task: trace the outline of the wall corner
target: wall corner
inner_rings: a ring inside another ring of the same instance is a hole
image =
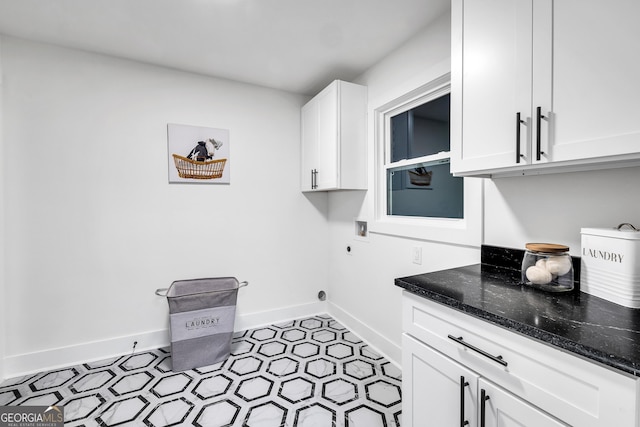
[[[3,52],[2,47],[3,39],[0,34],[0,243],[0,272],[0,384],[5,378],[5,373],[4,364],[6,348],[6,297],[5,286],[6,282],[5,275],[5,221],[4,198],[5,190],[4,179],[5,175],[4,158],[5,160],[4,151],[3,108],[3,103],[4,99],[3,94]]]

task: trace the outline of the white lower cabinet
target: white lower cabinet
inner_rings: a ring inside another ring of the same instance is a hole
[[[416,427],[441,426],[462,426],[466,420],[471,425],[477,425],[478,396],[477,389],[479,376],[473,372],[406,334],[403,334],[403,391],[402,426]]]
[[[498,387],[481,378],[478,385],[480,390],[479,396],[480,402],[480,425],[490,427],[520,427],[524,426],[535,427],[566,427],[567,425],[550,416],[534,406],[530,405],[516,397],[512,394]]]
[[[548,427],[561,427],[566,425],[531,405],[526,403],[508,392],[481,378],[475,373],[431,348],[404,334],[403,339],[403,378],[405,382],[403,401],[403,426],[424,427],[464,426],[509,427],[513,426]]]
[[[587,427],[640,427],[638,405],[640,383],[637,378],[567,353],[553,347],[405,291],[403,299],[403,427],[446,427],[450,426],[491,427],[558,427],[562,426]]]

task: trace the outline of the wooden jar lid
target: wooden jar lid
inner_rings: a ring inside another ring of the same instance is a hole
[[[569,247],[564,245],[549,243],[528,243],[525,245],[526,249],[536,252],[556,253],[569,252]]]

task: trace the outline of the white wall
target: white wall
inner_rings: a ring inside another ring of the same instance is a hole
[[[479,262],[479,249],[371,233],[366,242],[355,237],[354,217],[374,220],[373,169],[373,110],[449,71],[449,18],[447,14],[356,81],[369,87],[369,190],[304,195],[299,192],[299,108],[305,99],[293,94],[9,38],[0,39],[0,159],[0,240],[0,311],[0,378],[39,368],[127,352],[135,338],[143,349],[167,341],[167,302],[152,292],[180,278],[231,275],[252,283],[240,291],[238,327],[317,309],[317,290],[328,290],[330,312],[397,363],[400,359],[401,290],[393,285],[393,278]],[[484,243],[519,248],[529,241],[548,241],[567,244],[579,254],[580,226],[605,227],[628,221],[640,226],[639,168],[498,179],[484,181]],[[231,186],[167,184],[166,123],[179,123],[231,129]],[[423,265],[412,264],[411,251],[415,245],[423,249]]]
[[[640,167],[629,168],[495,179],[485,181],[485,243],[493,245],[518,248],[522,249],[527,242],[548,242],[568,245],[573,255],[580,256],[580,228],[585,227],[614,227],[623,222],[629,222],[640,228],[640,200],[638,189],[640,181]]]
[[[251,283],[238,294],[239,326],[317,309],[317,292],[328,282],[327,196],[303,195],[299,190],[299,133],[300,107],[306,99],[297,95],[123,60],[4,37],[2,54],[4,122],[3,213],[8,224],[3,241],[6,261],[6,311],[3,315],[7,330],[4,352],[6,375],[130,351],[134,338],[139,341],[138,349],[167,343],[167,302],[153,292],[177,279],[231,275]],[[231,185],[167,184],[167,122],[230,129]]]
[[[4,176],[5,162],[3,138],[3,84],[2,61],[2,40],[0,37],[0,241],[5,243],[5,223],[4,196],[5,192],[4,183]],[[5,291],[5,245],[2,243],[0,246],[0,382],[5,377],[4,372],[4,360],[6,348],[6,340],[5,315],[7,308],[7,301]]]
[[[448,13],[423,32],[412,39],[396,52],[369,70],[355,82],[368,86],[368,108],[369,192],[338,192],[329,194],[329,204],[331,233],[330,254],[330,285],[329,290],[330,312],[398,364],[401,357],[401,289],[394,286],[394,278],[479,262],[479,249],[475,247],[447,245],[422,240],[371,233],[367,242],[355,238],[354,218],[358,217],[370,221],[374,220],[374,110],[379,107],[439,77],[450,70],[450,17]],[[423,249],[423,265],[413,264],[411,256],[414,245]],[[345,252],[348,245],[353,249],[350,253]]]

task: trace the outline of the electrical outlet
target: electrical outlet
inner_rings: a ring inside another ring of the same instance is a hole
[[[421,265],[422,263],[422,248],[420,247],[413,247],[412,250],[412,262],[415,264]]]

